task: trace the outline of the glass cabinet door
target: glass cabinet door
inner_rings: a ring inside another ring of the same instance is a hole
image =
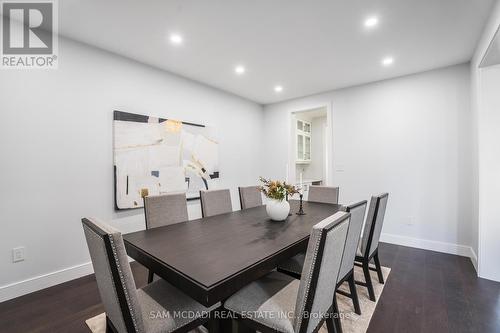
[[[303,131],[303,127],[304,123],[302,121],[298,120],[297,123],[297,130],[302,131]]]
[[[303,160],[304,158],[304,136],[300,134],[298,134],[297,137],[297,160]]]
[[[310,160],[311,158],[311,139],[309,136],[305,136],[304,149],[304,160]]]
[[[311,123],[301,120],[297,120],[296,137],[296,150],[297,158],[296,158],[299,163],[309,163],[311,159],[311,131],[312,133]]]

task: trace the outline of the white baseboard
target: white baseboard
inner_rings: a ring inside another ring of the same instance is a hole
[[[471,259],[473,265],[477,273],[477,256],[472,247],[468,246],[451,243],[429,240],[421,239],[410,237],[392,234],[382,233],[379,241],[393,244],[422,249],[445,253],[458,255],[468,257]]]
[[[78,278],[93,273],[92,263],[86,263],[70,267],[53,272],[41,275],[17,282],[2,286],[0,286],[0,302],[15,298],[26,294],[40,290]]]
[[[470,258],[475,269],[477,274],[479,275],[478,263],[478,259],[477,255],[472,247],[470,248],[471,254]]]
[[[0,302],[15,298],[26,294],[40,290],[62,283],[93,273],[93,268],[91,262],[86,263],[70,267],[53,272],[41,275],[17,282],[2,286],[0,286]],[[434,251],[452,254],[469,257],[477,273],[477,255],[470,246],[459,245],[450,243],[420,239],[392,234],[383,233],[379,241],[388,243]]]
[[[18,297],[72,280],[94,273],[93,267],[91,262],[81,264],[77,265],[34,277],[2,286],[0,286],[0,302],[2,302]],[[129,257],[129,262],[135,261]]]

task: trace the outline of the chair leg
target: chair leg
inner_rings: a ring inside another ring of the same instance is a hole
[[[333,302],[333,315],[335,331],[337,333],[342,333],[342,326],[340,317],[340,313],[337,302],[336,295],[334,295]]]
[[[241,320],[237,320],[235,321],[236,331],[238,333],[255,333],[258,332],[254,329],[244,324]]]
[[[229,333],[233,331],[233,322],[232,318],[226,317],[228,318],[223,318],[219,319],[219,326],[220,330],[216,333]]]
[[[371,301],[375,302],[376,300],[375,296],[372,282],[369,267],[369,263],[368,261],[364,261],[363,264],[363,270],[366,284],[367,290],[368,288],[369,297]]]
[[[106,328],[105,332],[108,333],[114,333],[116,332],[111,322],[107,316],[106,317]]]
[[[356,287],[354,275],[354,272],[352,272],[350,278],[349,276],[348,282],[350,290],[350,293],[354,308],[357,315],[361,315],[361,311],[359,303],[359,300]]]
[[[149,270],[148,275],[148,284],[153,282],[153,278],[154,274],[153,271]]]
[[[332,312],[329,319],[328,317],[326,320],[327,328],[327,332],[330,333],[337,333],[336,328],[336,324],[335,326],[333,314]]]
[[[378,255],[378,251],[374,256],[373,258],[375,263],[377,273],[378,277],[379,283],[384,284],[384,279],[381,267],[380,261]]]
[[[220,331],[219,322],[217,319],[213,318],[212,318],[208,321],[207,325],[208,331],[210,333],[216,333]]]

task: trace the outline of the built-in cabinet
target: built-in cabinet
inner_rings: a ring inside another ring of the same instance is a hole
[[[303,120],[296,120],[296,145],[297,143],[296,152],[296,163],[301,164],[311,163],[311,123]]]
[[[326,137],[327,117],[327,108],[322,108],[293,112],[289,124],[289,135],[290,140],[289,151],[289,159],[293,161],[294,166],[292,176],[297,184],[302,183],[302,188],[304,193],[304,197],[307,197],[309,185],[320,185],[324,180],[326,175],[324,171],[327,169],[326,161],[327,145]]]

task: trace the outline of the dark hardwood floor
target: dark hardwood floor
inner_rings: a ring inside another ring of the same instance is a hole
[[[473,266],[468,258],[382,243],[379,249],[382,265],[393,268],[367,332],[433,332],[500,332],[500,283],[477,278]],[[4,333],[17,332],[76,332],[90,332],[83,321],[88,318],[103,312],[94,276],[87,276],[0,304],[0,332]],[[139,264],[133,262],[132,267],[138,287],[145,286],[148,272]]]
[[[382,265],[393,268],[367,332],[476,332],[480,333],[493,332],[500,332],[500,283],[478,278],[469,258],[389,244],[381,244],[380,253]]]

